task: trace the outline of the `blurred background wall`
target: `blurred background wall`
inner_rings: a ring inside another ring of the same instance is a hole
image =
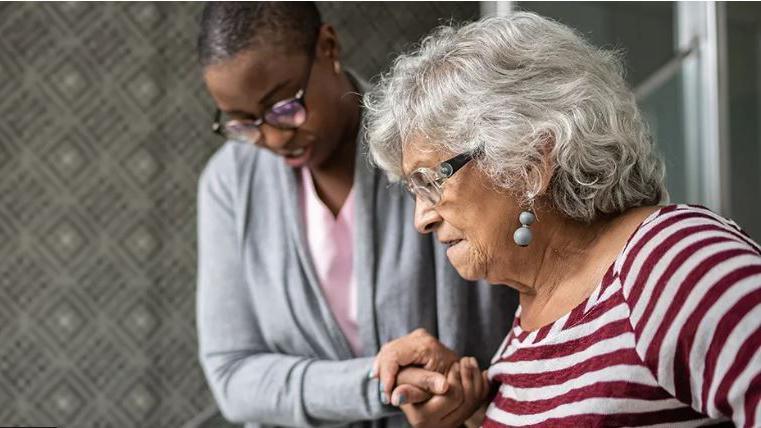
[[[212,105],[202,86],[195,60],[195,40],[201,3],[1,3],[0,14],[0,425],[99,427],[177,427],[214,405],[197,362],[194,320],[195,260],[195,187],[203,164],[220,143],[210,131]],[[319,3],[325,21],[335,24],[343,45],[345,63],[368,78],[387,67],[392,57],[441,22],[477,19],[481,11],[530,9],[576,27],[597,45],[623,50],[631,86],[640,90],[640,100],[667,163],[669,188],[673,201],[704,203],[737,220],[756,240],[761,239],[761,176],[758,169],[761,154],[759,92],[761,85],[761,7],[755,4],[727,4],[719,10],[724,27],[722,50],[716,60],[685,34],[685,9],[679,3],[515,3],[495,5],[487,3]],[[724,58],[725,137],[720,141],[703,134],[704,117],[710,117],[712,103],[696,74]],[[703,173],[723,162],[706,155],[715,145],[723,147],[725,164],[718,175]]]

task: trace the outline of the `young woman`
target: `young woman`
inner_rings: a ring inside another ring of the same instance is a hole
[[[322,23],[316,7],[310,3],[210,3],[202,16],[199,52],[205,83],[218,108],[213,126],[229,140],[209,161],[199,184],[199,243],[198,324],[201,363],[224,417],[253,426],[369,425],[404,426],[404,419],[375,381],[368,376],[375,355],[384,343],[422,327],[439,338],[430,343],[452,348],[456,354],[475,355],[484,364],[510,321],[488,307],[515,308],[514,294],[476,282],[466,286],[446,260],[443,249],[430,237],[416,234],[412,220],[414,201],[389,184],[382,173],[365,163],[366,148],[360,134],[362,82],[341,64],[339,38],[332,26]],[[433,372],[411,367],[406,373],[408,383],[429,391],[442,387]],[[442,371],[457,357],[449,352],[443,362],[426,367]]]

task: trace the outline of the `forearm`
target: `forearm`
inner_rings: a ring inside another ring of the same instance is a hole
[[[301,404],[302,386],[300,381],[309,362],[306,358],[264,353],[245,356],[237,356],[232,352],[210,352],[201,355],[201,360],[206,376],[221,412],[230,421],[236,423],[252,422],[267,423],[290,426],[307,425],[307,417]]]
[[[366,376],[372,363],[372,358],[357,359],[341,361],[314,360],[303,357],[267,353],[250,356],[237,360],[212,354],[202,359],[205,371],[223,415],[229,420],[237,423],[254,422],[287,426],[328,426],[348,423],[353,421],[375,419],[395,413],[393,409],[382,405],[378,398],[377,381]]]
[[[313,361],[306,370],[304,385],[304,401],[307,412],[313,419],[345,422],[376,419],[398,413],[398,409],[383,405],[379,398],[378,380],[369,378],[368,374],[372,366],[373,356],[342,361],[331,361],[325,360]]]

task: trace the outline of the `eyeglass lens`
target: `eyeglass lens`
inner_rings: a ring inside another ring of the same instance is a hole
[[[268,124],[278,128],[287,129],[295,129],[302,125],[306,119],[306,112],[302,103],[297,99],[291,99],[277,104],[265,113],[264,121]],[[260,127],[261,121],[247,121],[229,120],[223,125],[228,138],[255,143],[262,137]]]
[[[302,125],[306,119],[306,112],[304,107],[298,99],[293,99],[275,105],[266,113],[264,118],[266,122],[272,125],[284,128],[296,128]]]
[[[431,171],[419,170],[412,174],[410,178],[410,188],[412,192],[426,201],[434,205],[437,204],[440,199],[441,187]]]

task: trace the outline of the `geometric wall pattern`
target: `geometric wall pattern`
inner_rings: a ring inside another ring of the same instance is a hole
[[[200,80],[194,50],[201,4],[160,3],[6,3],[0,4],[0,281],[0,426],[131,427],[178,427],[213,402],[198,364],[194,315],[195,270],[195,193],[198,174],[219,143],[210,132],[209,121],[213,108]],[[334,23],[343,46],[345,63],[368,78],[388,65],[394,54],[451,16],[457,21],[478,18],[478,3],[441,3],[320,3],[324,21]]]

